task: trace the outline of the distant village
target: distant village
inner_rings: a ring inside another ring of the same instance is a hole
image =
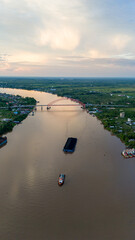
[[[105,128],[120,138],[127,146],[135,148],[135,112],[134,108],[130,108],[126,106],[124,108],[124,104],[123,106],[118,105],[114,106],[113,104],[114,104],[112,101],[111,105],[104,105],[96,106],[96,104],[86,104],[88,110],[86,111],[94,117],[95,115],[103,124]],[[120,96],[122,95],[117,95]]]
[[[0,93],[0,135],[10,130],[17,124],[18,124],[27,117],[28,114],[34,110],[30,107],[23,107],[23,110],[21,106],[22,105],[34,105],[36,104],[36,100],[32,98],[27,98],[29,97],[24,98],[20,96],[16,95],[18,96],[2,93]]]

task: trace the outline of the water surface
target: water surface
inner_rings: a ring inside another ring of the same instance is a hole
[[[79,107],[54,107],[48,111],[44,108],[43,111],[37,110],[34,116],[29,115],[27,119],[21,124],[15,127],[12,133],[7,134],[8,140],[8,144],[0,150],[0,239],[3,240],[70,240],[128,240],[135,240],[135,159],[126,160],[121,156],[121,152],[125,147],[118,138],[106,131],[98,120],[88,114]],[[43,105],[59,98],[55,95],[33,91],[9,89],[0,89],[1,92],[33,97]],[[78,139],[76,150],[73,154],[64,154],[62,150],[65,143],[68,137],[77,137]],[[57,183],[59,173],[67,174],[64,186],[60,188]]]

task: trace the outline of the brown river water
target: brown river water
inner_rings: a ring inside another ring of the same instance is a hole
[[[0,149],[0,240],[105,240],[135,240],[135,159],[126,160],[121,156],[121,152],[125,147],[117,137],[111,135],[96,118],[91,116],[79,107],[66,107],[54,107],[48,111],[44,108],[43,111],[37,110],[34,116],[29,115],[22,123],[14,128],[12,132],[7,134],[8,141],[7,145]],[[42,104],[46,104],[58,98],[58,96],[40,92],[10,89],[0,89],[1,92],[33,97]],[[68,137],[77,137],[78,141],[74,154],[65,154],[62,150],[65,143]],[[58,186],[58,175],[61,173],[66,174],[65,184],[61,187]],[[62,103],[66,104],[66,100]]]

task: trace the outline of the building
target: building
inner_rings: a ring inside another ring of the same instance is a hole
[[[126,124],[131,126],[132,125],[131,121],[133,121],[129,118],[128,117]]]
[[[131,123],[132,120],[129,118],[126,120]]]
[[[121,112],[120,115],[121,118],[124,118],[125,116],[125,112]]]

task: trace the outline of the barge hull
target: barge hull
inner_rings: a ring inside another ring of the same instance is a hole
[[[66,143],[63,149],[63,151],[69,153],[73,153],[75,150],[76,145],[77,141],[77,138],[68,138]]]

